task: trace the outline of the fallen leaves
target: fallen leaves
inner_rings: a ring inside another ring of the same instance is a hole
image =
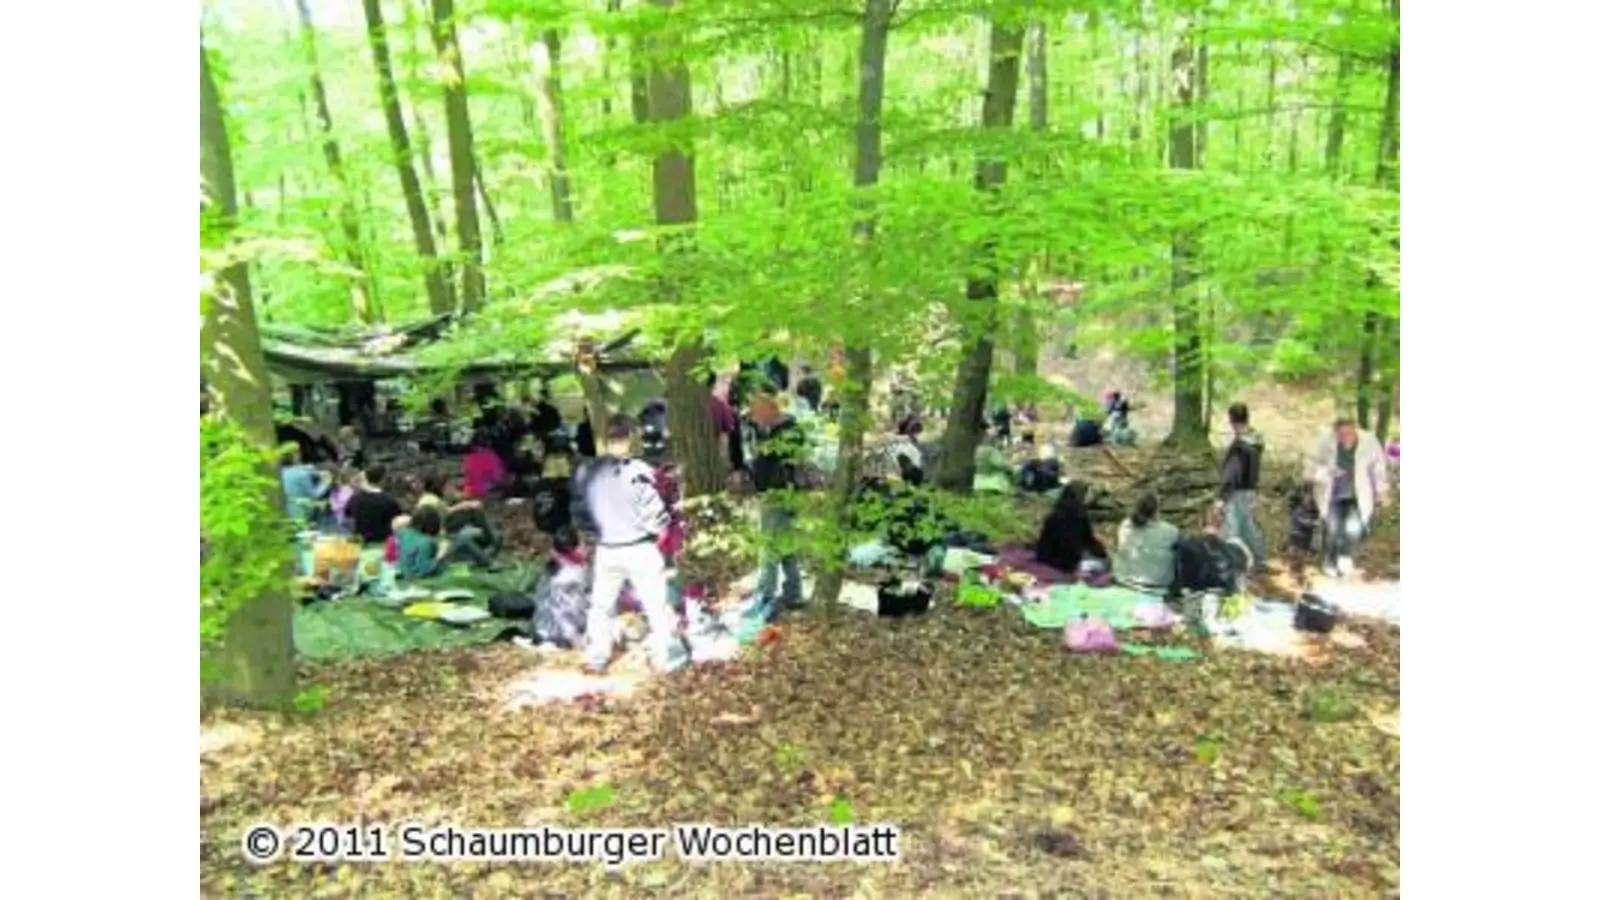
[[[302,674],[338,699],[319,712],[284,720],[231,715],[209,721],[203,733],[201,866],[205,895],[527,897],[529,867],[420,865],[351,867],[249,866],[238,856],[239,835],[256,821],[454,822],[473,826],[660,827],[677,822],[789,825],[835,821],[892,822],[904,827],[903,864],[883,867],[749,864],[687,865],[673,857],[616,873],[574,864],[539,864],[535,896],[692,896],[1143,895],[1167,885],[1181,892],[1359,896],[1390,893],[1399,859],[1398,635],[1393,629],[1361,624],[1349,628],[1366,646],[1332,653],[1321,666],[1245,653],[1213,654],[1185,666],[1065,660],[1054,638],[1003,614],[938,609],[916,621],[886,622],[856,614],[785,619],[780,652],[636,684],[631,695],[508,710],[505,698],[542,671],[564,663],[507,646],[308,666]]]

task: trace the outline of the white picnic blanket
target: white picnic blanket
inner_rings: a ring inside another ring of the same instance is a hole
[[[1316,595],[1337,606],[1344,615],[1377,619],[1400,626],[1400,582],[1359,583],[1349,582],[1330,582],[1317,585],[1313,590]]]

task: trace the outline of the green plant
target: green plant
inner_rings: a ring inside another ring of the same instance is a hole
[[[288,570],[286,563],[292,530],[279,502],[280,488],[275,474],[274,453],[252,445],[235,423],[216,417],[201,418],[201,494],[200,639],[203,651],[219,643],[229,618],[243,603],[287,588]],[[203,654],[202,677],[210,675],[210,667]]]
[[[1278,800],[1308,820],[1318,820],[1322,814],[1322,808],[1319,800],[1310,792],[1298,789],[1286,789],[1278,794]]]
[[[1309,691],[1305,698],[1304,709],[1304,716],[1311,721],[1319,723],[1333,723],[1350,721],[1359,716],[1360,711],[1356,704],[1341,692],[1331,689],[1322,689]]]
[[[829,820],[831,824],[841,826],[853,824],[856,820],[855,811],[852,804],[845,798],[834,798],[829,807]]]
[[[609,782],[572,790],[566,799],[567,810],[576,815],[583,815],[601,811],[612,805],[615,800],[615,788]]]
[[[804,767],[807,761],[807,755],[803,747],[793,743],[785,742],[776,747],[775,756],[777,765],[786,772],[792,773]]]
[[[327,700],[330,695],[330,689],[323,685],[314,685],[298,692],[293,699],[293,710],[305,716],[319,712],[325,708]]]

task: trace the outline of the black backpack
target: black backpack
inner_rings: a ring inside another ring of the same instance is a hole
[[[491,597],[488,606],[488,610],[492,616],[504,619],[531,619],[537,607],[533,595],[523,594],[500,594]]]
[[[1195,538],[1182,538],[1174,545],[1175,563],[1174,587],[1180,591],[1218,591],[1226,593],[1235,592],[1248,561],[1247,551],[1236,544],[1211,535]]]

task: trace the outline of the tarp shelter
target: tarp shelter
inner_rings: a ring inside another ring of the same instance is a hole
[[[394,379],[414,379],[453,370],[464,379],[534,377],[551,378],[574,371],[571,357],[556,350],[543,361],[496,356],[456,368],[424,359],[417,351],[439,338],[449,326],[453,317],[443,316],[405,327],[358,334],[336,334],[263,325],[262,347],[271,373],[291,384],[375,381]],[[650,363],[626,352],[638,332],[627,330],[601,345],[600,371],[605,373],[649,370]]]

